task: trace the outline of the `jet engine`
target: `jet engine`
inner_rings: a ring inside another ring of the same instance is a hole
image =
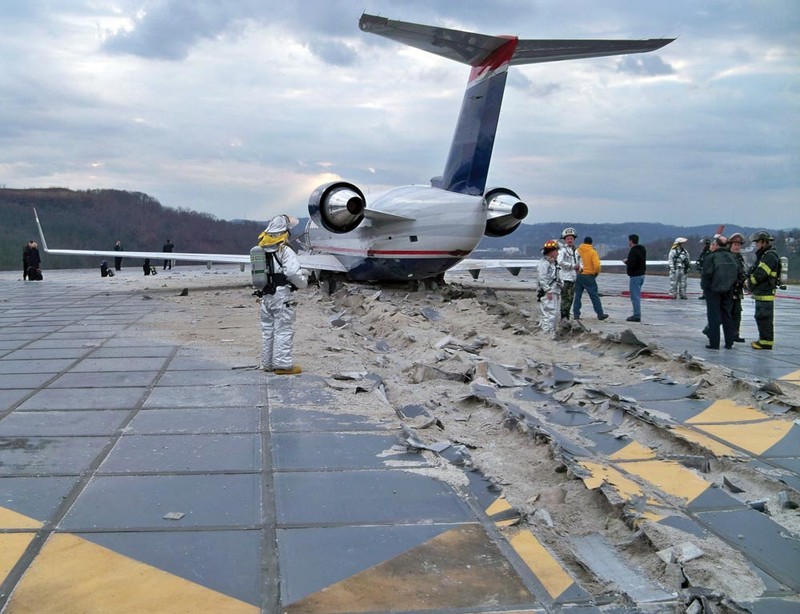
[[[333,233],[346,233],[352,231],[360,224],[364,217],[365,197],[359,188],[347,182],[333,182],[318,186],[310,196],[308,207],[311,219],[319,226],[324,228]]]
[[[517,194],[507,188],[492,188],[485,194],[484,199],[487,206],[487,218],[484,236],[495,237],[503,237],[513,232],[528,215],[528,208],[526,204],[520,201]]]

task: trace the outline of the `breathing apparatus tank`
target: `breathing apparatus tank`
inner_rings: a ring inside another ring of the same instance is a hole
[[[258,291],[268,284],[268,278],[266,256],[264,249],[257,245],[250,250],[251,272],[251,279],[253,285]]]
[[[779,285],[781,289],[786,289],[786,284],[788,280],[788,276],[789,262],[788,257],[782,256],[780,259],[781,268]]]

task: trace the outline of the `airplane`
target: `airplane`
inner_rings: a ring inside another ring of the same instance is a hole
[[[309,220],[300,238],[299,264],[325,278],[344,278],[355,282],[442,281],[446,270],[478,271],[489,268],[506,268],[512,272],[536,266],[539,260],[485,260],[468,258],[484,236],[503,237],[515,231],[530,210],[514,191],[505,187],[486,188],[487,179],[509,66],[517,65],[648,52],[662,48],[675,39],[664,38],[640,40],[535,40],[506,35],[495,36],[393,20],[363,13],[358,23],[361,30],[471,66],[470,73],[443,174],[430,180],[430,185],[410,185],[394,188],[368,201],[361,188],[347,181],[333,181],[317,187],[308,198]],[[69,250],[48,248],[36,214],[43,250],[51,254],[136,258],[165,258],[164,252],[118,252],[106,250]],[[168,255],[173,260],[246,264],[250,255],[175,253]]]

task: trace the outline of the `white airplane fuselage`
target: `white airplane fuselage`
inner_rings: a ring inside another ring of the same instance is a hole
[[[395,188],[380,195],[368,204],[364,212],[364,219],[358,227],[347,233],[331,232],[311,220],[307,229],[307,246],[312,253],[332,254],[347,267],[349,278],[357,281],[423,279],[439,276],[471,253],[484,236],[487,208],[483,197],[456,193],[429,186],[413,185]]]

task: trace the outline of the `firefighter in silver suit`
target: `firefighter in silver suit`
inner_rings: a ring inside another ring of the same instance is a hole
[[[261,368],[266,371],[271,371],[278,375],[290,375],[302,373],[301,367],[294,363],[292,356],[296,301],[292,294],[294,290],[306,288],[308,284],[308,272],[301,268],[296,254],[288,244],[290,224],[295,220],[285,215],[278,215],[273,218],[265,230],[259,236],[258,247],[264,251],[266,260],[263,281],[267,282],[257,292],[261,298],[260,316],[262,335]]]
[[[688,252],[686,251],[685,246],[687,239],[683,237],[677,237],[674,242],[668,256],[668,260],[670,284],[669,294],[672,299],[687,299],[687,279],[691,264],[691,260]]]
[[[557,260],[559,251],[559,246],[555,240],[547,240],[542,249],[543,256],[538,265],[538,298],[540,303],[541,315],[539,323],[541,330],[549,335],[555,335],[560,318],[562,283],[560,268]]]

